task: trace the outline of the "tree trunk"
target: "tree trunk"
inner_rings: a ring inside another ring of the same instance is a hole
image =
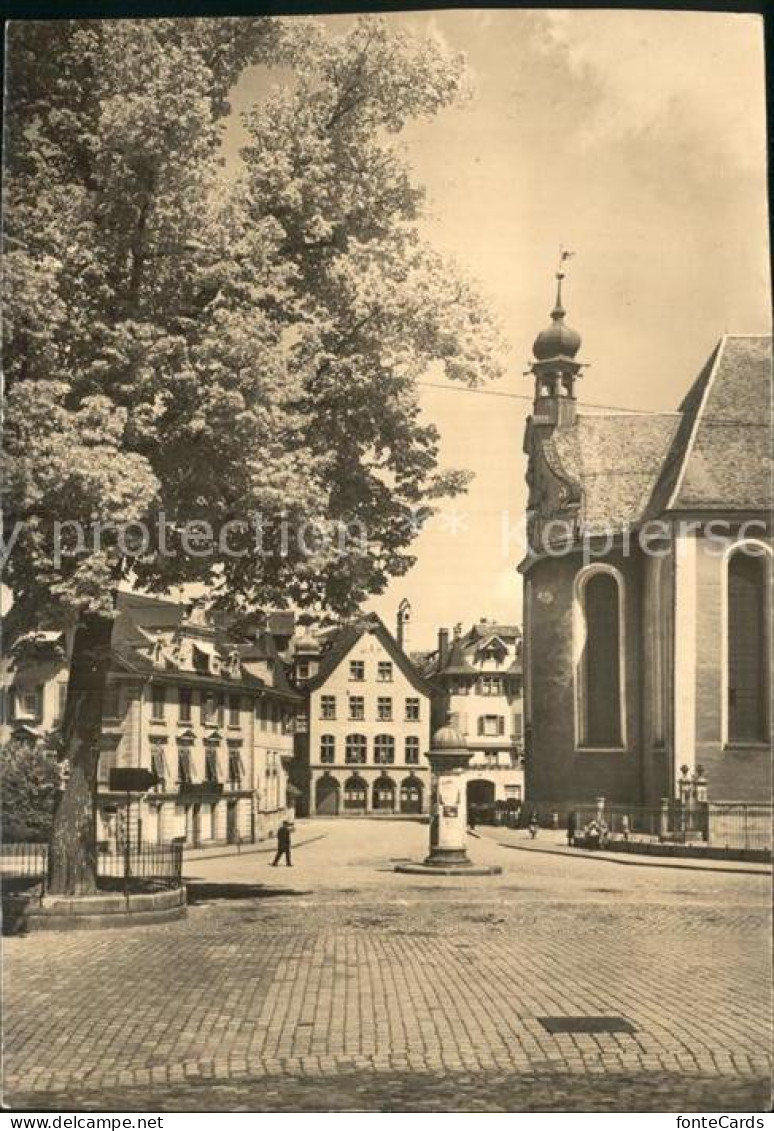
[[[55,894],[83,895],[96,891],[96,872],[95,799],[102,724],[103,699],[108,674],[113,618],[83,613],[75,630],[63,724],[63,756],[69,760],[69,779],[55,815],[50,849],[49,891]]]

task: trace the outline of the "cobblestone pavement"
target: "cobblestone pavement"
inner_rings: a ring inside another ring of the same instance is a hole
[[[475,859],[502,864],[503,875],[476,879],[405,877],[391,872],[391,860],[422,855],[427,829],[411,822],[318,822],[299,830],[299,839],[325,834],[297,850],[293,869],[273,869],[258,855],[194,861],[191,882],[192,905],[187,920],[158,927],[13,938],[6,940],[5,1097],[13,1108],[148,1110],[483,1110],[760,1110],[768,1105],[770,1021],[768,881],[765,876],[652,868],[614,870],[591,860],[510,851],[486,836],[470,842]],[[634,1033],[548,1034],[541,1016],[616,1015],[631,1021]]]

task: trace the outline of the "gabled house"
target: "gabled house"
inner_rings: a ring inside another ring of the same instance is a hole
[[[522,683],[522,635],[519,626],[482,618],[465,633],[458,624],[450,644],[448,629],[439,629],[437,650],[427,658],[422,672],[437,688],[433,709],[433,731],[451,715],[455,726],[465,737],[472,754],[466,777],[469,806],[490,806],[497,801],[522,802],[524,794]]]
[[[372,614],[318,638],[305,634],[295,644],[296,681],[306,698],[306,723],[297,736],[294,779],[303,792],[303,810],[310,816],[359,816],[427,813],[429,808],[429,770],[426,758],[430,736],[432,687],[419,673],[378,616]]]

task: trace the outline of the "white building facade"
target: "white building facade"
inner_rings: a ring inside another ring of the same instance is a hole
[[[295,651],[298,686],[306,691],[306,731],[297,736],[297,779],[303,790],[305,811],[311,816],[376,816],[425,814],[429,807],[429,772],[427,758],[431,720],[431,687],[421,677],[378,617],[370,616],[319,641],[307,636],[297,642]]]

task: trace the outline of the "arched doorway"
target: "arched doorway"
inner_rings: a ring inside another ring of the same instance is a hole
[[[339,814],[340,800],[340,790],[338,781],[329,774],[324,774],[317,782],[315,788],[315,808],[317,816],[335,816]]]
[[[402,780],[400,791],[400,811],[406,813],[421,813],[422,809],[422,805],[423,787],[421,781],[412,775]]]
[[[475,779],[468,782],[466,787],[467,809],[469,823],[494,823],[495,801],[495,784],[489,780]]]
[[[495,799],[495,786],[493,782],[487,780],[478,779],[467,782],[467,802],[468,806],[474,805],[485,806],[490,806],[494,805]]]
[[[394,812],[396,807],[395,784],[391,778],[386,774],[382,774],[375,781],[373,785],[373,811],[388,812]]]
[[[365,813],[367,808],[367,786],[365,780],[357,775],[353,775],[344,783],[344,810],[349,813],[356,812],[360,812]]]

